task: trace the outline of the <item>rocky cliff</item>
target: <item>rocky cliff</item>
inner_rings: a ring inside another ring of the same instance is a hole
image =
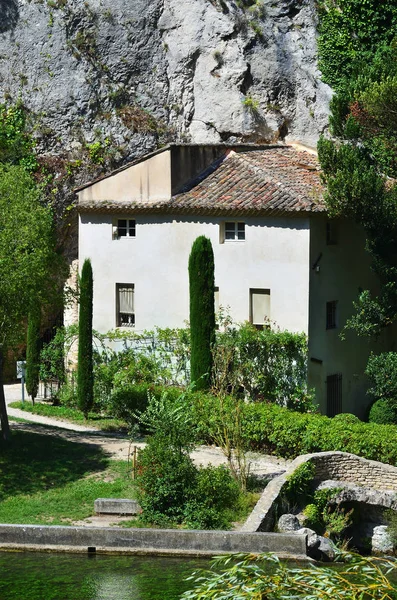
[[[330,89],[322,83],[316,65],[316,17],[315,0],[0,0],[0,101],[21,99],[34,116],[35,132],[41,154],[78,156],[81,148],[87,148],[98,165],[109,155],[115,165],[144,153],[169,140],[200,142],[298,140],[309,145],[315,144],[319,134],[326,127]]]

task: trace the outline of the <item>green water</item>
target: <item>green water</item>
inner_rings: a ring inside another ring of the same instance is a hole
[[[183,580],[198,568],[208,568],[209,560],[132,556],[84,555],[40,553],[24,552],[25,553],[0,552],[0,600],[176,600],[182,592],[193,585]]]

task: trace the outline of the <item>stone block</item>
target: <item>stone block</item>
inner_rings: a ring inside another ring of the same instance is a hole
[[[95,500],[94,505],[95,512],[98,514],[106,514],[129,515],[135,515],[141,512],[141,508],[136,500],[125,499],[99,498]]]

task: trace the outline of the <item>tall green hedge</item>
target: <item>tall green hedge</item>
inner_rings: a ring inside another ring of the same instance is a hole
[[[33,404],[37,396],[39,383],[40,359],[40,333],[41,313],[39,305],[31,308],[28,318],[27,343],[26,358],[26,388],[29,395],[31,396]]]
[[[93,358],[92,335],[93,303],[93,279],[92,268],[90,260],[86,259],[83,264],[80,281],[79,333],[78,354],[77,386],[78,406],[86,417],[93,404]]]
[[[211,241],[204,236],[200,236],[193,243],[189,259],[190,320],[191,340],[191,382],[195,384],[195,389],[205,389],[209,387],[212,367],[212,349],[215,339],[214,277],[214,256]]]

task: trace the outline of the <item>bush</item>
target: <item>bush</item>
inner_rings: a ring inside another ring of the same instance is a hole
[[[118,388],[113,391],[110,398],[108,410],[116,417],[124,420],[131,426],[137,424],[137,419],[136,414],[145,411],[148,405],[148,399],[149,395],[158,400],[165,392],[171,400],[176,400],[181,394],[180,388],[164,388],[160,386],[155,386],[151,384],[142,383],[134,385],[127,385]]]
[[[387,352],[377,355],[371,354],[365,372],[370,379],[371,385],[367,393],[371,395],[375,400],[388,400],[390,406],[397,406],[397,352]]]
[[[143,511],[142,519],[147,523],[163,526],[175,523],[181,523],[184,519],[184,512],[187,502],[192,498],[197,476],[197,470],[188,454],[183,452],[177,452],[162,439],[153,436],[148,442],[147,446],[139,453],[137,483],[138,487],[137,496]]]
[[[198,471],[196,479],[196,485],[192,492],[192,499],[188,501],[184,509],[184,515],[185,523],[188,528],[199,529],[230,529],[230,514],[231,509],[237,505],[241,495],[239,486],[236,480],[231,476],[230,472],[226,467],[222,466],[217,467],[209,466]]]
[[[271,404],[244,404],[243,427],[244,435],[251,448],[265,451],[280,456],[292,458],[302,454],[324,451],[340,451],[349,452],[368,459],[379,461],[397,466],[397,432],[395,426],[360,422],[347,422],[343,419],[333,419],[317,414],[302,414]]]
[[[313,396],[308,392],[306,383],[307,375],[307,340],[306,335],[270,329],[258,330],[250,323],[245,323],[239,327],[228,322],[226,330],[217,334],[213,361],[214,365],[213,384],[217,391],[234,394],[238,392],[247,399],[258,401],[270,401],[303,412],[314,411]]]
[[[371,407],[369,412],[368,419],[370,423],[382,424],[386,425],[391,424],[397,424],[397,416],[395,408],[391,404],[389,400],[385,399],[381,399],[374,402]]]

